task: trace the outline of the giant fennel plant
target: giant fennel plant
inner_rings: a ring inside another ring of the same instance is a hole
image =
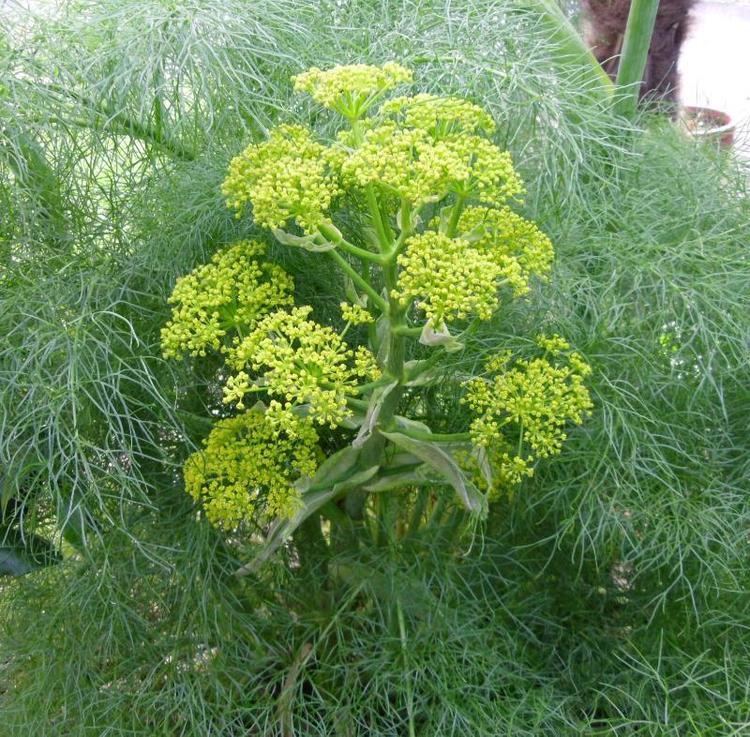
[[[487,357],[480,372],[465,376],[441,370],[446,355],[461,350],[474,331],[548,275],[554,255],[551,241],[537,226],[514,211],[525,190],[508,154],[493,143],[494,122],[487,112],[469,100],[425,94],[389,97],[391,90],[411,82],[412,73],[394,62],[382,66],[354,65],[308,70],[294,78],[295,87],[332,113],[342,125],[334,140],[322,141],[305,125],[281,125],[233,159],[221,191],[239,218],[249,209],[256,225],[269,230],[282,246],[305,249],[330,262],[348,300],[341,303],[338,327],[316,321],[312,306],[296,304],[293,278],[266,257],[266,245],[255,240],[232,244],[177,282],[172,296],[173,312],[161,335],[165,357],[218,355],[222,360],[223,401],[232,408],[231,416],[218,420],[199,451],[184,464],[185,486],[212,524],[230,530],[249,522],[271,530],[259,560],[263,560],[310,517],[349,527],[385,508],[372,500],[397,499],[410,522],[399,527],[405,535],[425,522],[441,491],[453,488],[455,502],[480,517],[492,500],[512,493],[541,459],[560,453],[568,426],[580,424],[592,405],[584,381],[591,368],[558,334],[533,337],[535,354],[516,356],[507,348]],[[460,432],[438,432],[422,420],[435,386],[447,387],[470,412]],[[338,446],[324,454],[320,440],[333,437]]]

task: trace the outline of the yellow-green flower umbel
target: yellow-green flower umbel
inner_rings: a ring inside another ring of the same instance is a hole
[[[461,132],[451,135],[437,137],[429,130],[421,128],[407,128],[392,120],[388,120],[366,130],[361,141],[355,144],[351,136],[342,137],[340,142],[351,147],[349,155],[342,160],[341,171],[344,182],[360,187],[379,185],[388,193],[403,198],[415,207],[440,200],[451,193],[495,205],[502,204],[521,195],[525,189],[515,170],[509,153],[501,150],[490,141],[480,136]]]
[[[497,308],[498,302],[496,282],[501,270],[490,256],[472,247],[467,241],[430,231],[408,238],[405,250],[398,258],[398,263],[401,268],[397,286],[392,295],[403,304],[407,304],[413,300],[435,326],[473,316],[485,320],[489,319]]]
[[[498,265],[501,277],[513,290],[516,296],[522,296],[529,291],[532,276],[544,278],[550,270],[554,255],[551,241],[534,223],[522,217],[505,206],[499,209],[474,206],[465,209],[458,220],[458,232],[471,241],[473,246],[485,253]]]
[[[348,323],[355,325],[369,324],[375,321],[371,313],[363,306],[356,304],[351,304],[347,302],[341,302],[340,307],[342,318]]]
[[[202,504],[208,519],[212,524],[229,529],[236,527],[241,521],[255,521],[259,524],[277,517],[290,517],[297,511],[301,503],[300,493],[293,484],[299,477],[312,477],[317,469],[320,454],[317,434],[309,422],[295,416],[289,429],[280,429],[267,421],[263,409],[255,408],[239,416],[218,421],[204,442],[204,448],[190,456],[184,467],[185,488],[194,499]]]
[[[178,279],[169,301],[173,306],[171,318],[161,331],[162,350],[164,357],[203,356],[210,350],[224,351],[228,348],[227,336],[237,331],[248,332],[259,318],[278,307],[291,304],[294,285],[291,277],[278,266],[262,259],[265,253],[265,246],[257,242],[241,241],[214,254],[210,262],[197,268],[189,274]]]
[[[325,221],[332,202],[340,192],[331,156],[332,150],[314,140],[309,129],[299,125],[283,125],[273,130],[267,141],[249,146],[230,162],[229,172],[221,188],[229,206],[241,214],[246,204],[252,203],[254,222],[271,229],[282,228],[290,221],[295,221],[305,232],[314,232],[318,226]]]
[[[476,446],[491,450],[490,460],[495,462],[498,477],[508,483],[518,483],[524,475],[530,475],[531,465],[536,459],[559,454],[567,436],[565,429],[568,424],[580,425],[592,406],[590,395],[583,382],[591,369],[578,353],[569,351],[570,345],[558,336],[538,336],[537,343],[546,353],[541,357],[513,361],[510,352],[500,352],[485,363],[486,375],[466,382],[467,393],[463,401],[469,406],[475,416],[470,427],[471,440]]]
[[[455,133],[474,133],[479,131],[490,134],[495,131],[495,124],[490,115],[481,107],[461,98],[436,96],[436,95],[422,93],[414,96],[394,98],[385,102],[381,108],[382,113],[391,115],[408,128],[419,128],[428,132],[436,139]]]
[[[385,92],[410,81],[412,77],[411,71],[396,63],[390,62],[380,67],[362,64],[338,66],[328,70],[324,70],[314,67],[292,78],[296,90],[307,92],[317,102],[325,107],[336,110],[351,120],[357,119]]]
[[[230,365],[239,372],[228,380],[225,389],[225,402],[237,402],[241,407],[246,394],[257,387],[284,403],[285,410],[295,405],[308,405],[309,417],[318,424],[334,427],[351,414],[347,407],[347,398],[356,394],[358,383],[364,379],[376,379],[380,373],[374,358],[364,347],[354,350],[331,328],[308,319],[313,308],[301,307],[288,311],[276,311],[260,321],[254,331],[233,349],[229,358]],[[251,380],[250,373],[258,377],[256,383]]]

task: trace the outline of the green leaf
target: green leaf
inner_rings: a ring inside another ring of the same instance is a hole
[[[303,506],[291,518],[279,520],[273,524],[258,554],[248,563],[244,565],[236,571],[235,575],[241,577],[257,571],[284,543],[302,523],[319,509],[336,496],[335,487],[306,494],[303,497]]]
[[[398,224],[399,230],[402,233],[406,232],[411,233],[417,230],[422,221],[421,217],[419,215],[419,210],[414,210],[411,206],[407,206],[405,211],[403,203],[399,208],[397,213],[396,220]]]
[[[427,483],[435,483],[438,481],[434,472],[430,473],[432,469],[421,462],[420,464],[405,468],[403,471],[386,475],[379,475],[370,482],[365,484],[363,488],[366,492],[377,493],[393,490],[400,489],[407,486],[423,485]]]
[[[393,422],[397,428],[408,431],[410,430],[422,433],[430,433],[432,432],[429,426],[424,423],[405,417],[398,415],[394,415]]]
[[[327,458],[320,466],[313,477],[300,479],[295,485],[300,492],[304,493],[313,488],[331,487],[355,468],[361,451],[348,445]]]
[[[374,352],[380,365],[387,365],[389,357],[389,351],[390,341],[387,339],[390,331],[390,321],[388,315],[384,313],[376,319],[375,328]]]
[[[357,290],[351,278],[346,276],[344,281],[345,287],[345,294],[351,303],[361,307],[366,308],[368,304],[368,294],[360,294]]]
[[[464,473],[448,449],[443,445],[427,441],[416,440],[398,432],[381,432],[383,436],[399,447],[409,452],[440,473],[455,490],[467,510],[484,516],[486,512],[486,498]]]
[[[323,506],[337,497],[346,492],[361,486],[372,478],[378,472],[379,466],[372,466],[361,471],[357,471],[335,484],[331,488],[312,491],[302,495],[302,506],[293,516],[288,519],[279,520],[272,526],[260,551],[251,561],[235,572],[236,576],[245,576],[256,571],[293,535],[295,530],[307,519]],[[336,454],[340,459],[331,464],[327,473],[332,476],[335,468],[339,470],[346,466],[351,456],[349,452],[353,448],[346,448]],[[332,461],[334,456],[327,460]]]
[[[483,447],[473,447],[471,452],[477,462],[480,471],[483,477],[487,482],[491,489],[494,485],[494,475],[490,461],[488,456],[487,449]]]
[[[357,472],[347,479],[336,484],[333,488],[334,496],[337,496],[343,493],[362,486],[374,476],[381,466],[375,465]]]
[[[415,387],[429,385],[441,377],[444,372],[444,368],[440,366],[433,366],[429,360],[409,360],[404,365],[405,380],[404,385],[408,387]]]

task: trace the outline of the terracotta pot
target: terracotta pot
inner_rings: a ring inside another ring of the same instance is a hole
[[[734,141],[735,125],[730,116],[725,112],[706,107],[692,106],[685,106],[682,111],[680,118],[683,125],[690,135],[698,139],[714,141],[724,147],[731,147]]]

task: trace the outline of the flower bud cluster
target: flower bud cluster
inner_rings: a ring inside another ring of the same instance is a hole
[[[380,67],[361,64],[338,66],[326,71],[314,67],[292,78],[295,90],[306,92],[317,102],[325,107],[338,110],[346,115],[355,116],[363,102],[379,94],[412,80],[412,72],[397,63],[389,62]]]
[[[486,362],[487,375],[465,382],[467,393],[463,400],[476,416],[470,427],[472,441],[477,447],[487,448],[497,477],[511,483],[531,474],[531,466],[536,459],[558,454],[566,437],[565,427],[571,423],[579,426],[592,406],[590,395],[583,382],[592,370],[577,352],[568,352],[570,345],[558,336],[540,336],[536,342],[547,354],[542,357],[512,361],[509,351],[497,354]]]
[[[422,128],[410,128],[389,119],[365,130],[362,141],[341,160],[341,172],[344,183],[360,187],[374,184],[408,201],[415,209],[429,202],[436,202],[452,192],[493,204],[501,204],[522,194],[524,187],[512,164],[510,153],[501,150],[487,139],[469,133],[458,133],[437,138],[430,132]],[[352,144],[352,135],[339,138],[341,145]]]
[[[293,485],[296,478],[313,476],[318,466],[320,451],[317,445],[318,436],[311,424],[303,418],[291,417],[286,428],[281,429],[268,422],[263,409],[255,408],[246,413],[218,421],[204,442],[204,448],[190,456],[184,466],[184,477],[186,489],[193,499],[201,503],[209,522],[225,529],[232,529],[243,521],[254,521],[260,523],[279,517],[290,517],[297,511],[301,503],[299,491]]]
[[[458,222],[458,231],[470,239],[473,247],[481,250],[490,256],[500,269],[500,277],[513,289],[515,296],[522,296],[529,291],[532,276],[543,277],[550,271],[554,256],[553,246],[549,238],[532,222],[515,213],[507,207],[493,208],[474,206],[465,209]]]
[[[289,410],[296,405],[308,405],[308,417],[317,424],[334,427],[342,422],[351,414],[347,406],[347,398],[355,394],[360,379],[377,379],[380,373],[375,358],[364,346],[354,350],[332,329],[308,319],[313,308],[307,306],[285,311],[277,311],[260,320],[254,331],[235,346],[229,354],[228,362],[238,373],[231,377],[226,384],[224,402],[236,402],[241,409],[245,395],[258,385],[272,397],[279,401],[282,409]],[[256,382],[251,381],[250,374],[260,377]]]
[[[473,316],[483,320],[490,319],[498,306],[497,285],[500,269],[491,256],[470,246],[467,241],[431,231],[407,239],[404,252],[398,256],[398,263],[401,269],[396,289],[391,294],[404,305],[416,299],[416,305],[425,312],[428,319],[436,326]]]
[[[423,93],[412,96],[404,96],[390,99],[381,106],[381,113],[392,116],[406,127],[424,129],[436,139],[455,133],[468,133],[483,132],[491,135],[495,129],[495,124],[492,118],[484,109],[462,98],[444,97]]]
[[[250,145],[230,162],[228,174],[221,188],[229,207],[237,210],[239,216],[247,203],[252,203],[254,222],[270,229],[283,228],[292,219],[306,232],[311,233],[325,220],[332,202],[340,193],[333,158],[336,152],[314,140],[309,129],[299,125],[283,125],[274,129],[266,142]]]
[[[368,324],[374,322],[373,315],[365,308],[360,305],[346,302],[340,302],[340,308],[342,316],[345,321],[354,325],[359,325]]]
[[[210,262],[197,268],[189,274],[178,279],[169,301],[173,306],[171,318],[161,330],[161,342],[164,357],[205,356],[208,350],[226,350],[225,336],[232,330],[248,331],[258,318],[279,307],[292,304],[293,279],[277,265],[259,260],[265,253],[265,246],[257,242],[241,241],[214,254]]]

